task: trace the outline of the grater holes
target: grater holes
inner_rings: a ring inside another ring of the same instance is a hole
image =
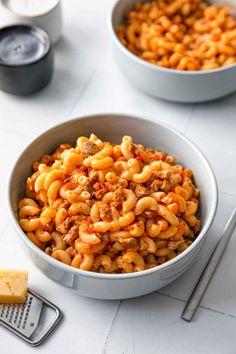
[[[7,307],[9,306],[5,304],[1,306],[1,308],[2,306],[1,317],[5,317],[7,312]]]
[[[10,323],[14,322],[15,320],[16,308],[17,308],[16,304],[13,304],[10,309],[9,322]]]
[[[5,312],[5,317],[8,318],[9,314],[9,305],[6,305]]]
[[[26,304],[24,304],[21,309],[21,311],[19,311],[19,318],[17,328],[19,329],[21,326],[22,322],[25,309]]]
[[[20,315],[20,325],[22,322],[23,320],[22,328],[25,329],[26,327],[29,314],[31,306],[33,299],[31,295],[27,300],[26,304],[25,302],[24,311],[24,319]]]
[[[17,305],[15,306],[14,321],[13,320],[14,324],[16,324],[18,320],[19,314],[19,310],[18,312],[19,308],[19,305]]]
[[[4,313],[4,307],[6,306],[3,305],[1,306],[0,307],[1,311],[0,312],[0,317],[3,317]]]
[[[12,323],[13,313],[13,308],[10,313],[9,319],[9,323]]]
[[[25,314],[23,325],[23,327],[21,328],[25,329],[27,322],[28,318],[31,305],[32,304],[28,304]],[[31,327],[31,324],[30,325]]]

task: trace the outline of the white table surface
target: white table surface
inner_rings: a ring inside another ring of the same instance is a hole
[[[118,70],[111,54],[107,29],[107,16],[115,0],[63,0],[64,20],[64,31],[63,37],[56,47],[56,68],[54,77],[50,85],[41,92],[30,97],[20,98],[0,92],[0,140],[1,162],[0,193],[1,206],[0,225],[0,267],[16,267],[30,269],[30,287],[54,302],[61,308],[64,314],[64,320],[48,341],[40,347],[32,349],[17,339],[6,330],[0,327],[0,354],[52,353],[103,354],[227,354],[236,354],[236,256],[236,231],[232,237],[230,243],[192,323],[186,323],[180,319],[180,315],[197,279],[221,233],[230,214],[236,204],[236,94],[215,102],[204,104],[184,105],[165,102],[149,97],[132,87]],[[5,207],[6,185],[11,168],[19,153],[37,135],[55,124],[71,118],[95,112],[115,112],[137,114],[153,120],[160,120],[173,126],[185,134],[195,142],[207,156],[215,171],[220,192],[218,212],[203,249],[195,263],[186,273],[169,286],[154,293],[140,298],[121,301],[101,301],[80,297],[66,289],[54,284],[38,271],[26,258],[16,239],[17,235],[10,223]]]

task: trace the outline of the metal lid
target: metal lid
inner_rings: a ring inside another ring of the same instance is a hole
[[[52,78],[53,70],[53,47],[49,35],[42,29],[36,26],[22,25],[15,25],[0,29],[0,88],[4,91],[18,95],[27,95],[38,91],[48,84]]]

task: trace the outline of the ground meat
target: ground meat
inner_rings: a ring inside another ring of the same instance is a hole
[[[92,184],[96,183],[97,181],[98,183],[99,177],[99,173],[97,171],[91,170],[88,175],[89,179],[89,182]]]
[[[137,185],[135,182],[131,181],[130,181],[129,185],[129,189],[131,189],[134,193],[135,191],[135,189]]]
[[[79,225],[85,218],[85,216],[83,215],[74,215],[76,216],[67,217],[63,224],[66,229],[68,229],[72,226],[71,225],[75,226],[73,225]]]
[[[120,251],[119,250],[112,248],[114,247],[109,247],[108,252],[107,250],[106,255],[110,256],[112,260]]]
[[[73,258],[77,255],[77,251],[73,246],[73,249],[71,253],[71,258]]]
[[[165,179],[163,182],[162,186],[160,188],[163,192],[168,193],[170,191],[171,187],[171,183],[167,180]]]
[[[148,250],[149,246],[147,242],[145,242],[142,238],[140,241],[140,247],[139,249],[142,255],[142,256],[146,256],[148,254]]]
[[[34,190],[30,190],[28,186],[26,186],[26,195],[27,197],[32,199],[36,198],[36,192],[35,194]],[[39,203],[40,207],[43,207],[43,205],[42,201],[38,200],[36,201]]]
[[[65,243],[72,244],[79,236],[79,225],[74,225],[76,226],[72,226],[67,234],[65,235],[64,240],[65,241],[67,242]]]
[[[112,204],[114,207],[118,207],[119,206],[123,203],[124,199],[123,189],[122,187],[118,187],[113,194],[113,200]]]
[[[94,190],[92,184],[88,183],[83,187],[83,191],[88,191],[92,196],[92,194]]]
[[[162,182],[158,180],[154,180],[151,184],[149,188],[151,194],[152,193],[157,192],[162,184]]]
[[[141,198],[149,195],[150,193],[148,189],[140,184],[138,184],[135,188],[135,193],[137,197],[137,198]]]
[[[100,208],[100,218],[103,220],[111,220],[111,215],[110,208],[109,204],[105,203],[101,203]]]
[[[193,228],[195,234],[199,232],[201,228],[201,223],[199,219]]]
[[[154,176],[152,176],[145,182],[145,185],[149,190],[150,186],[155,179]]]
[[[185,240],[175,241],[170,240],[169,242],[168,240],[167,247],[172,250],[176,250],[180,244],[182,244],[184,241]]]
[[[102,184],[101,188],[94,193],[95,198],[99,200],[102,199],[102,198],[107,191],[106,187],[103,185]]]
[[[43,229],[48,232],[51,233],[54,231],[54,224],[52,221],[47,224],[43,226]]]
[[[134,238],[128,238],[123,240],[122,239],[122,244],[127,248],[127,252],[128,250],[137,251],[139,247],[138,240]]]
[[[151,210],[146,210],[144,213],[145,217],[148,219],[154,219],[157,213],[155,212],[157,211]]]
[[[163,170],[161,171],[157,171],[156,174],[157,177],[163,180],[163,179],[167,179],[169,180],[171,175],[171,171],[169,170]]]
[[[83,145],[82,148],[82,152],[87,155],[92,155],[98,152],[99,152],[99,148],[98,147],[94,142],[90,141],[86,141]]]
[[[34,185],[37,178],[40,174],[40,172],[38,171],[36,172],[32,175],[33,176],[27,178],[27,186],[30,191],[34,191]]]
[[[158,240],[155,242],[156,244],[157,249],[163,248],[167,246],[167,242],[169,241],[166,240]]]
[[[106,232],[105,234],[102,234],[102,239],[101,237],[102,242],[107,243],[109,242],[109,236]]]

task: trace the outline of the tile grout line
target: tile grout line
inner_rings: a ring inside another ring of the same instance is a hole
[[[78,95],[76,97],[74,102],[71,107],[71,108],[68,112],[67,116],[70,118],[71,118],[71,115],[77,103],[80,101],[81,97],[83,97],[83,94],[86,89],[94,76],[94,75],[96,71],[95,69],[92,69],[91,73],[88,78],[84,83],[79,91]]]
[[[210,309],[212,308],[202,305],[199,306],[199,307],[207,310],[210,311],[223,315],[227,317],[230,317],[236,319],[236,315],[231,315],[233,314],[223,312],[218,310]]]
[[[105,339],[104,345],[103,345],[101,350],[101,354],[106,354],[106,347],[107,341],[109,337],[114,324],[116,318],[119,311],[120,305],[122,304],[122,300],[120,300],[115,313],[113,318],[109,329],[107,335]]]
[[[231,315],[233,314],[223,312],[218,310],[216,310],[207,306],[201,305],[199,305],[199,308],[205,309],[209,311],[223,315],[229,317],[236,319],[236,315]],[[155,293],[163,296],[168,297],[172,299],[174,299],[182,302],[185,303],[187,302],[187,300],[179,298],[179,297],[168,294],[163,293],[159,291],[156,291]]]
[[[160,291],[155,291],[154,293],[164,296],[177,300],[178,300],[185,303],[187,301],[179,297],[168,294],[166,294]]]

